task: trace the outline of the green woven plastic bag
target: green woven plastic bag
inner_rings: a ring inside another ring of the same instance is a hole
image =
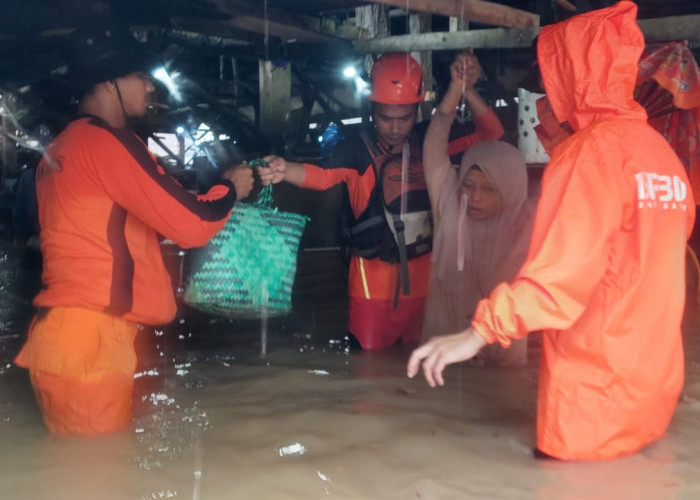
[[[278,211],[273,205],[271,193],[272,186],[266,186],[261,192],[256,203],[236,203],[231,216],[222,230],[204,247],[194,252],[190,275],[184,297],[185,302],[191,306],[205,312],[233,318],[259,318],[266,314],[270,317],[286,314],[292,310],[291,295],[296,269],[298,246],[308,217],[292,213]]]

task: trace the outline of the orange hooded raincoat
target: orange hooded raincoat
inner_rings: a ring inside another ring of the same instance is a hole
[[[478,306],[473,326],[488,341],[498,341],[505,345],[531,331],[544,329],[537,423],[537,445],[541,451],[561,459],[603,459],[633,453],[663,436],[672,417],[683,383],[684,363],[680,328],[684,302],[684,256],[686,240],[694,220],[695,205],[683,167],[664,138],[648,125],[645,110],[632,99],[638,60],[645,43],[635,20],[637,6],[624,0],[609,8],[593,11],[542,29],[538,40],[538,58],[551,105],[559,121],[569,123],[575,133],[555,147],[544,177],[528,257],[512,284],[501,284]]]

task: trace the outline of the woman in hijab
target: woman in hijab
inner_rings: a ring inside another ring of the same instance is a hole
[[[455,116],[457,104],[464,94],[475,93],[474,86],[480,74],[478,62],[472,54],[465,54],[452,64],[453,82],[433,116],[424,142],[423,161],[434,220],[434,243],[432,275],[423,326],[423,341],[434,336],[461,330],[469,326],[478,301],[488,296],[497,284],[511,280],[524,262],[528,248],[534,211],[527,195],[527,173],[523,158],[516,148],[504,142],[482,142],[469,149],[463,156],[459,167],[450,163],[447,146],[449,132]],[[520,366],[526,363],[526,339],[513,341],[507,350],[496,343],[485,346],[477,363],[498,366]],[[482,112],[472,104],[472,114]]]

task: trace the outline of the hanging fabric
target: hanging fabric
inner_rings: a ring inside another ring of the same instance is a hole
[[[643,53],[639,63],[639,71],[635,97],[645,108],[649,116],[649,123],[667,139],[688,171],[691,184],[696,200],[700,198],[700,70],[694,57],[686,42],[668,42],[670,43],[648,45]]]

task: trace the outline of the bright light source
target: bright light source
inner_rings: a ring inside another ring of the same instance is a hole
[[[172,153],[176,155],[180,155],[180,143],[177,136],[171,133],[155,133],[154,136],[161,142],[159,143],[149,136],[148,141],[148,149],[157,156],[162,157],[168,157]]]
[[[348,66],[343,69],[343,74],[346,78],[350,78],[351,79],[356,77],[357,75],[357,71],[355,67],[353,66]]]
[[[215,142],[215,137],[210,128],[206,123],[202,123],[198,126],[195,138],[195,145],[199,146],[200,145],[206,143]]]
[[[164,81],[169,79],[170,78],[165,68],[161,66],[154,70],[152,76],[157,79],[161,81]]]
[[[180,92],[174,79],[168,72],[165,68],[161,66],[154,70],[152,74],[153,77],[158,80],[166,87],[169,92],[177,101],[181,101],[182,97]]]
[[[323,137],[321,136],[319,136],[317,140],[318,140],[319,143],[323,142]]]
[[[179,125],[176,129],[177,134],[183,134],[185,131],[184,127],[180,126]]]

